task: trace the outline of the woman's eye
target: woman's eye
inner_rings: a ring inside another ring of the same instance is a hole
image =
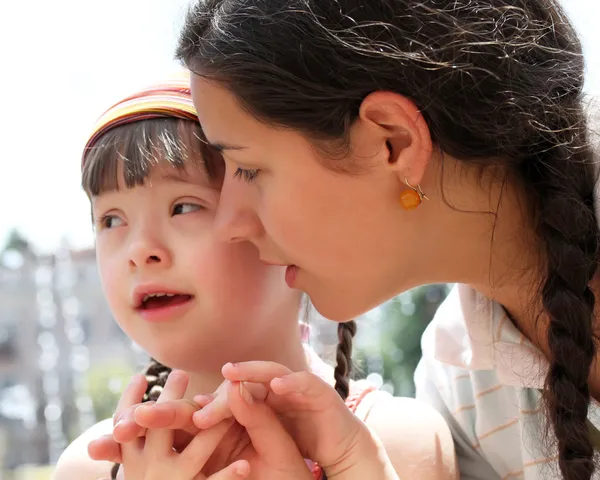
[[[258,169],[247,169],[237,168],[235,172],[234,173],[234,178],[241,178],[247,182],[249,183],[253,181],[258,175],[259,171]]]
[[[100,220],[99,224],[101,229],[109,229],[117,227],[122,225],[123,224],[123,220],[117,216],[113,215],[104,215]]]
[[[174,206],[173,210],[172,215],[178,215],[190,213],[202,210],[203,208],[201,205],[188,203],[179,203]]]

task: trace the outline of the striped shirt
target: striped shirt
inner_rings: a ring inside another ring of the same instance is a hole
[[[479,293],[467,285],[456,285],[437,313],[422,339],[423,357],[415,374],[417,398],[432,405],[445,416],[453,433],[462,480],[521,480],[560,479],[555,447],[552,442],[544,442],[546,423],[539,391],[543,386],[548,364],[542,354],[511,322],[502,306]],[[589,419],[596,427],[600,427],[600,404],[591,401]],[[600,480],[600,471],[593,477]]]

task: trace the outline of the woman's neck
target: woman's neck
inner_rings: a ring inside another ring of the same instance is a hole
[[[439,255],[428,258],[428,262],[436,262],[439,267],[429,264],[430,272],[442,273],[442,277],[434,280],[469,284],[486,296],[503,306],[512,321],[525,337],[541,350],[547,359],[551,359],[547,336],[549,318],[544,311],[540,295],[545,264],[539,253],[541,249],[534,232],[527,207],[528,201],[525,191],[516,182],[505,179],[499,182],[497,177],[488,184],[483,176],[460,175],[466,171],[457,167],[458,174],[444,176],[445,192],[435,192],[442,196],[448,205],[439,205],[438,217],[442,220],[445,233],[444,247]],[[600,399],[600,367],[597,354],[590,373],[590,386],[595,398]],[[591,281],[592,289],[600,299],[600,280],[598,276]],[[434,179],[442,185],[439,176]],[[445,170],[452,171],[452,164]],[[596,332],[600,329],[596,320]],[[600,311],[597,301],[596,312]]]
[[[531,222],[526,190],[509,173],[498,170],[478,170],[446,155],[443,159],[443,165],[432,165],[425,180],[433,198],[429,203],[424,222],[436,226],[435,231],[444,231],[444,242],[439,242],[439,235],[433,235],[423,247],[429,254],[423,256],[422,268],[415,274],[421,276],[419,284],[436,283],[462,283],[471,285],[481,293],[503,305],[527,337],[537,344],[534,325],[541,305],[537,302],[541,271],[540,247]]]

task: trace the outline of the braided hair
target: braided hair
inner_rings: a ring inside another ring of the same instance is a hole
[[[336,366],[334,370],[334,375],[335,383],[334,387],[342,399],[346,400],[349,394],[349,387],[350,375],[352,371],[352,356],[353,338],[356,334],[357,328],[356,322],[353,320],[348,322],[339,323],[337,327],[338,343],[336,350]]]

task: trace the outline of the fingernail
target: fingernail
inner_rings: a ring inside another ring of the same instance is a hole
[[[248,390],[243,386],[243,382],[239,382],[240,394],[246,403],[250,405],[254,403],[254,400],[252,396]]]
[[[206,420],[207,416],[202,410],[200,410],[193,413],[193,421],[197,426]]]
[[[239,476],[240,477],[244,477],[248,474],[247,467],[244,463],[244,465],[238,465],[235,469],[235,474]]]

